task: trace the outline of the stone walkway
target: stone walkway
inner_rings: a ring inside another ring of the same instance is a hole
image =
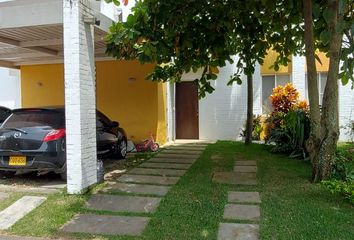
[[[0,230],[4,230],[8,229],[13,226],[16,222],[22,218],[30,212],[42,204],[46,199],[46,197],[30,196],[24,196],[8,207],[2,211],[0,213]],[[0,196],[3,196],[4,201],[4,197],[8,197],[8,195],[1,192]]]
[[[257,223],[260,219],[260,207],[256,204],[261,204],[260,194],[257,192],[228,192],[228,202],[225,207],[223,218],[229,221],[247,221],[253,224],[235,223],[220,223],[218,235],[218,240],[259,240],[259,226]],[[213,181],[226,184],[247,185],[257,185],[256,172],[257,172],[256,161],[235,161],[234,172],[218,172],[214,174]]]
[[[104,211],[106,214],[78,214],[69,222],[63,226],[61,230],[65,232],[111,235],[123,235],[138,236],[142,234],[152,215],[157,209],[161,200],[178,181],[199,157],[206,147],[207,143],[187,143],[189,144],[172,145],[167,147],[160,153],[120,177],[115,182],[111,183],[103,190],[104,194],[95,194],[87,202],[85,207],[90,210],[97,211]]]

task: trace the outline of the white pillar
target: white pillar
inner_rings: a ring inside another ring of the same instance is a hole
[[[84,19],[92,18],[93,14],[90,8],[88,0],[63,0],[64,54],[65,84],[66,129],[67,153],[67,183],[68,193],[73,194],[81,193],[89,186],[97,182],[96,127],[96,102],[94,52],[94,31],[92,23],[84,23]]]
[[[295,56],[295,54],[292,58],[292,82],[295,88],[299,91],[300,95],[300,99],[306,99],[306,88],[307,90],[305,78],[306,76],[306,61],[305,57],[301,56]]]
[[[261,69],[261,65],[257,62],[255,66],[255,71],[253,75],[253,113],[257,115],[262,113],[262,99],[261,101],[262,93],[262,80]],[[243,83],[246,84],[248,83]]]

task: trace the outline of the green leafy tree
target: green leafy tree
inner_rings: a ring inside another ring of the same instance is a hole
[[[354,47],[353,35],[354,31],[354,9],[353,0],[305,0],[301,1],[279,0],[272,4],[272,0],[268,2],[269,9],[264,11],[269,11],[270,18],[269,25],[274,31],[267,39],[274,45],[276,50],[280,53],[276,63],[281,63],[288,60],[284,57],[290,54],[305,54],[307,63],[308,91],[310,107],[311,129],[310,137],[307,143],[307,149],[309,153],[312,164],[312,179],[316,182],[330,177],[331,169],[332,165],[335,160],[335,152],[339,135],[338,90],[338,79],[340,79],[344,85],[351,81],[353,86],[354,81],[353,69],[354,65],[353,61]],[[324,93],[322,111],[319,105],[319,96],[317,78],[316,61],[321,61],[316,54],[317,49],[325,53],[330,60],[327,82]],[[340,67],[340,60],[342,63]]]
[[[256,62],[262,63],[267,51],[270,46],[265,39],[267,25],[261,22],[265,18],[260,11],[264,7],[261,0],[253,2],[247,1],[165,1],[147,0],[138,1],[133,9],[133,14],[128,17],[127,22],[113,24],[108,40],[107,52],[118,59],[137,59],[141,62],[151,62],[156,63],[155,69],[147,78],[154,81],[168,81],[179,82],[183,73],[203,69],[201,76],[197,79],[200,98],[205,97],[207,93],[212,93],[214,89],[210,83],[217,78],[218,68],[225,66],[226,62],[234,63],[230,56],[238,54],[237,71],[230,79],[229,85],[235,82],[242,84],[241,75],[245,74],[247,78],[248,97],[247,102],[247,118],[245,143],[249,144],[252,140],[253,118],[253,77]]]
[[[147,78],[154,81],[165,81],[179,82],[183,73],[203,69],[203,73],[198,81],[199,95],[203,97],[214,90],[210,83],[217,78],[218,68],[225,66],[226,62],[233,62],[230,56],[238,54],[239,58],[237,65],[239,71],[231,78],[230,83],[235,81],[241,83],[241,73],[247,74],[248,92],[248,122],[246,131],[250,134],[252,129],[251,111],[252,107],[252,76],[255,62],[261,63],[267,49],[271,47],[280,54],[274,64],[275,71],[282,65],[287,65],[292,54],[306,54],[311,124],[311,136],[307,146],[313,166],[313,180],[318,181],[329,177],[331,165],[334,160],[334,153],[339,136],[338,119],[338,77],[345,84],[353,80],[353,34],[354,30],[353,17],[353,0],[257,0],[253,1],[209,0],[176,0],[172,1],[140,0],[133,9],[133,14],[129,16],[126,23],[113,23],[108,39],[107,53],[119,59],[137,59],[141,62],[152,62],[157,64],[154,70]],[[319,60],[315,52],[316,48],[325,52],[330,59],[330,64],[321,113],[319,103],[316,66],[314,61]]]

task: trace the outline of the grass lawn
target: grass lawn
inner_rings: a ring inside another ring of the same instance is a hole
[[[208,146],[200,158],[170,191],[163,199],[156,212],[151,215],[151,220],[142,237],[121,237],[74,235],[79,238],[86,239],[98,239],[129,240],[134,239],[151,240],[162,239],[160,240],[176,239],[181,240],[216,239],[218,226],[222,220],[223,210],[227,200],[227,190],[259,191],[262,197],[261,239],[305,239],[314,240],[353,239],[354,233],[354,208],[345,201],[341,196],[332,194],[318,184],[309,183],[310,171],[310,163],[288,158],[284,156],[270,154],[266,146],[254,144],[247,147],[242,143],[224,141]],[[65,236],[57,230],[76,213],[87,212],[82,206],[89,194],[82,196],[70,196],[63,194],[50,195],[48,200],[36,210],[17,223],[9,232],[13,234],[39,236]],[[232,171],[235,159],[258,160],[258,185],[253,187],[218,184],[212,182],[212,176],[214,171]]]

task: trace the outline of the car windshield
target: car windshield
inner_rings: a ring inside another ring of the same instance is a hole
[[[52,111],[30,110],[26,110],[28,111],[23,111],[15,112],[11,115],[3,125],[2,127],[5,128],[14,128],[37,127],[43,127],[48,126],[54,128],[59,128],[63,127],[64,119],[63,121],[63,116],[60,112]]]

